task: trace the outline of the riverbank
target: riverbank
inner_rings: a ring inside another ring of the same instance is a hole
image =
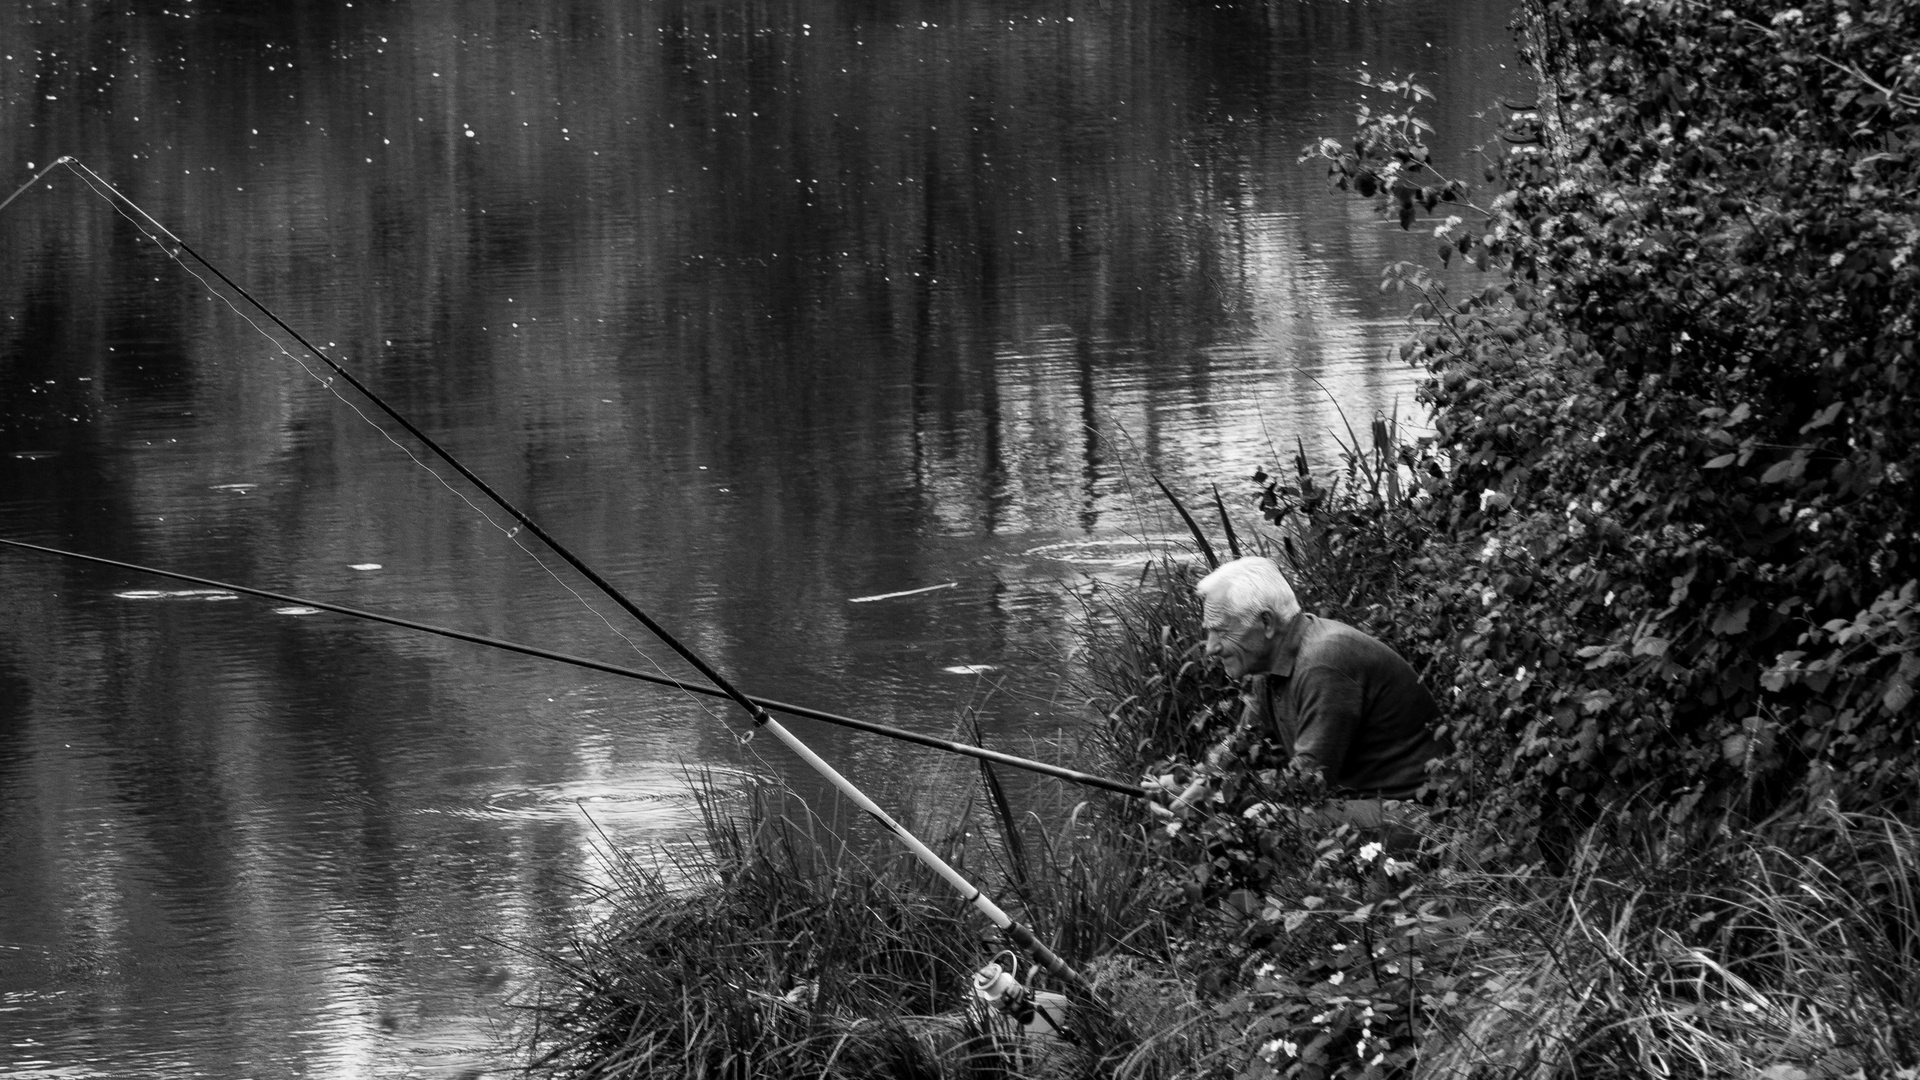
[[[971,995],[971,975],[1009,944],[879,830],[826,822],[771,790],[746,803],[710,801],[706,840],[656,864],[621,858],[610,919],[548,966],[561,977],[535,1013],[536,1074],[554,1076],[1427,1076],[1640,1076],[1661,1068],[1678,1075],[1798,1077],[1896,1075],[1920,913],[1902,882],[1920,880],[1920,832],[1892,817],[1832,815],[1780,832],[1689,845],[1677,829],[1590,830],[1564,864],[1510,857],[1469,819],[1440,817],[1415,857],[1395,863],[1360,835],[1300,833],[1270,811],[1286,794],[1248,783],[1173,831],[1128,800],[1064,791],[1009,822],[982,791],[947,818],[911,824],[1089,976],[1126,1029],[1076,1013],[1077,1044],[1026,1034]],[[1112,770],[1156,767],[1177,731],[1163,720],[1223,704],[1226,687],[1184,655],[1197,625],[1192,565],[1168,563],[1138,590],[1113,597],[1091,690],[1106,726],[1081,751],[1081,765]],[[1034,990],[1070,991],[1039,976]]]
[[[1920,465],[1912,373],[1920,223],[1910,191],[1920,131],[1911,9],[1545,3],[1530,5],[1523,32],[1543,90],[1540,106],[1513,109],[1485,196],[1428,165],[1421,85],[1382,79],[1354,137],[1317,148],[1336,183],[1408,227],[1433,227],[1438,261],[1477,267],[1475,291],[1411,263],[1390,268],[1386,282],[1411,293],[1417,327],[1403,354],[1427,366],[1435,435],[1406,445],[1384,421],[1364,426],[1331,479],[1304,460],[1255,482],[1266,534],[1309,608],[1367,629],[1396,647],[1442,695],[1452,750],[1425,792],[1432,819],[1419,854],[1400,863],[1362,835],[1302,833],[1279,811],[1291,793],[1252,771],[1172,829],[1126,803],[985,826],[986,813],[950,837],[1072,961],[1100,972],[1132,1039],[1089,1029],[1077,1047],[1035,1052],[966,1000],[966,977],[1004,944],[875,900],[875,949],[846,943],[838,966],[799,966],[792,985],[818,980],[803,1017],[776,957],[813,955],[788,920],[913,875],[856,844],[784,848],[806,825],[750,818],[759,847],[719,846],[702,909],[738,899],[750,866],[793,878],[830,850],[829,890],[748,909],[717,993],[742,1002],[741,1025],[700,1046],[695,1072],[850,1074],[1387,1077],[1920,1076],[1920,812],[1913,684],[1920,675],[1920,615],[1911,480]],[[1105,726],[1080,767],[1124,776],[1194,760],[1230,713],[1233,690],[1188,654],[1198,631],[1189,570],[1169,562],[1131,591],[1101,596],[1087,695]],[[633,1010],[634,985],[583,967],[598,1005],[549,1030],[550,1064],[569,1075],[618,1075],[664,1026],[693,1039],[720,1030],[685,996]],[[876,957],[924,957],[927,993],[833,994]],[[608,954],[633,957],[680,935],[648,935],[645,893],[609,928]],[[938,1039],[907,1016],[912,1009],[956,1016]]]
[[[735,816],[710,817],[707,843],[654,870],[628,862],[613,920],[561,964],[577,990],[542,1018],[543,1070],[554,1075],[1076,1076],[1403,1075],[1640,1075],[1657,1066],[1692,1075],[1844,1076],[1899,1058],[1900,984],[1920,914],[1896,885],[1920,872],[1915,830],[1891,818],[1835,817],[1800,825],[1794,842],[1745,837],[1703,851],[1656,829],[1635,837],[1591,831],[1568,866],[1507,859],[1461,820],[1434,829],[1410,867],[1394,867],[1354,835],[1300,835],[1258,812],[1273,793],[1241,790],[1175,834],[1121,800],[1028,807],[1010,835],[980,794],[956,818],[913,823],[1109,993],[1137,1042],[1096,1029],[1079,1048],[1028,1035],[970,999],[970,975],[1005,946],[947,889],[875,832],[831,827],[767,792]],[[1226,687],[1185,657],[1197,625],[1190,565],[1165,565],[1146,587],[1112,596],[1094,674],[1105,725],[1081,764],[1110,770],[1146,766],[1183,731],[1167,721],[1224,703]],[[1849,852],[1837,870],[1795,848]]]

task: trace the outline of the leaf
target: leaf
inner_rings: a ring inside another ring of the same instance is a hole
[[[1666,639],[1652,636],[1639,639],[1635,644],[1633,651],[1634,655],[1642,655],[1661,656],[1665,655],[1671,643]]]
[[[1844,401],[1836,401],[1815,415],[1813,419],[1799,429],[1803,433],[1815,430],[1828,425],[1832,423],[1841,411],[1845,403]]]
[[[1705,464],[1704,468],[1709,469],[1719,469],[1724,468],[1734,463],[1738,455],[1733,453],[1718,455]]]
[[[1729,636],[1745,632],[1748,627],[1749,617],[1754,601],[1750,597],[1725,609],[1715,618],[1710,628],[1715,635]]]
[[[1780,483],[1797,476],[1804,470],[1804,460],[1796,456],[1776,462],[1765,471],[1761,478],[1761,483]]]
[[[1902,656],[1900,663],[1882,696],[1882,703],[1889,713],[1899,713],[1912,701],[1915,695],[1913,684],[1916,678],[1920,676],[1920,655],[1910,652]]]
[[[1742,767],[1747,760],[1748,746],[1748,738],[1743,734],[1738,733],[1725,737],[1721,743],[1722,758],[1730,765],[1737,768]]]
[[[1242,552],[1238,542],[1237,536],[1229,517],[1217,484],[1213,484],[1213,489],[1216,505],[1223,527],[1225,537],[1231,556],[1236,559],[1242,557]]]
[[[1163,481],[1154,475],[1153,479],[1178,512],[1180,517],[1187,525],[1210,569],[1218,569],[1219,561],[1206,537],[1189,512]]]
[[[1889,713],[1898,713],[1912,701],[1915,695],[1915,691],[1909,683],[1897,681],[1889,685],[1882,698],[1882,704]]]

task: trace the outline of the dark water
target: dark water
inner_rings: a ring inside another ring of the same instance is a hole
[[[1312,137],[1348,131],[1359,69],[1424,72],[1448,167],[1470,172],[1480,109],[1516,92],[1502,0],[960,3],[71,2],[0,8],[0,198],[62,154],[75,155],[355,371],[752,692],[945,734],[969,708],[1003,746],[1076,724],[1072,582],[1138,566],[1141,539],[1178,530],[1146,479],[1155,472],[1191,497],[1247,474],[1299,437],[1328,465],[1337,415],[1413,414],[1413,375],[1390,358],[1406,298],[1377,292],[1380,267],[1432,247],[1333,194],[1297,155]],[[588,918],[599,845],[670,841],[694,820],[681,767],[790,772],[794,763],[766,740],[740,752],[736,717],[684,697],[437,639],[10,551],[0,557],[0,1073],[28,1076],[443,1076],[510,1065],[500,1048],[533,968],[515,949],[551,943]],[[63,167],[0,214],[0,534],[685,673],[571,575],[551,573],[431,473],[275,344]],[[795,723],[824,754],[893,799],[951,767],[926,753]],[[850,599],[950,583],[954,588],[857,605]]]

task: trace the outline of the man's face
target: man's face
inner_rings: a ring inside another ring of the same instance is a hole
[[[1210,602],[1204,606],[1203,625],[1205,636],[1204,653],[1219,660],[1229,676],[1236,679],[1259,673],[1267,666],[1277,629],[1270,613],[1262,612],[1256,619],[1248,620],[1239,619],[1221,612]]]

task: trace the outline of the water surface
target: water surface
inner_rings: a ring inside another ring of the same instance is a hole
[[[1340,417],[1413,416],[1416,374],[1394,360],[1406,297],[1378,292],[1380,267],[1433,246],[1328,191],[1300,148],[1349,127],[1361,70],[1424,73],[1446,168],[1473,175],[1480,110],[1516,92],[1502,0],[1022,3],[279,3],[80,3],[7,5],[0,18],[0,168],[7,193],[62,154],[74,155],[352,369],[751,692],[945,734],[971,709],[991,739],[1013,749],[1077,724],[1073,582],[1137,568],[1143,539],[1177,532],[1149,476],[1197,500],[1303,442],[1329,468]],[[766,741],[739,747],[740,718],[688,697],[328,615],[7,551],[0,572],[0,1071],[22,1076],[436,1076],[505,1069],[501,1034],[533,972],[524,955],[589,919],[600,843],[636,848],[682,836],[695,818],[682,770],[716,767],[720,787],[796,766]],[[408,441],[264,319],[242,317],[149,237],[154,228],[58,169],[0,214],[0,534],[672,671],[686,670],[489,508],[407,455]],[[829,759],[894,798],[946,767],[923,751],[795,723]]]

